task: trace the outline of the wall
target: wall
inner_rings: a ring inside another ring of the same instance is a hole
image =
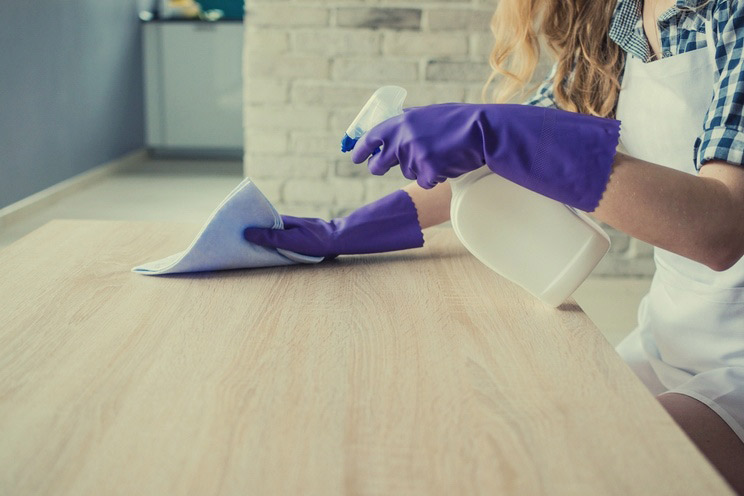
[[[127,0],[37,0],[31,1],[9,0],[3,2],[3,26],[0,32],[0,171],[0,208],[70,177],[144,146],[144,131],[141,51],[135,2]]]
[[[343,214],[408,183],[396,169],[381,177],[371,176],[364,166],[352,164],[348,155],[340,153],[340,141],[347,127],[369,95],[383,84],[397,84],[408,89],[407,106],[446,102],[480,102],[482,85],[490,73],[487,61],[491,43],[489,24],[495,2],[483,0],[375,0],[252,0],[247,3],[244,60],[245,175],[251,177],[283,214],[328,218]],[[648,247],[608,228],[613,241],[612,255],[606,258],[594,274],[643,276],[652,273],[653,266]],[[538,79],[542,78],[550,65],[546,59],[540,67]]]

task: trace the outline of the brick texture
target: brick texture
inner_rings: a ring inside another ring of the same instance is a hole
[[[490,73],[488,58],[491,46],[489,23],[495,3],[482,0],[322,0],[252,0],[247,3],[245,24],[244,77],[245,175],[252,177],[282,214],[329,218],[347,213],[408,183],[396,168],[383,177],[371,176],[365,166],[351,163],[350,156],[340,153],[340,141],[345,129],[372,92],[381,85],[398,84],[409,91],[406,106],[451,102],[480,102],[482,85]],[[595,271],[598,275],[648,276],[653,270],[652,254],[648,246],[606,227],[612,241],[612,250]],[[549,63],[542,63],[537,71],[539,80],[549,70]]]

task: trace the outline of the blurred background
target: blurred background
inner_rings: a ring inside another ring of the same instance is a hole
[[[3,1],[6,23],[0,34],[0,198],[0,248],[54,218],[97,218],[201,223],[243,176],[251,177],[282,214],[329,218],[344,214],[407,183],[397,171],[375,178],[340,152],[339,143],[346,128],[370,94],[382,84],[397,84],[408,89],[407,106],[446,102],[481,102],[481,88],[490,71],[487,61],[491,43],[489,24],[496,0],[428,1],[249,0],[247,4],[233,0],[103,0],[33,1]],[[651,247],[606,227],[613,241],[612,249],[575,297],[611,342],[616,343],[635,325],[636,306],[648,287],[653,270]],[[543,59],[534,82],[546,76],[551,61]]]

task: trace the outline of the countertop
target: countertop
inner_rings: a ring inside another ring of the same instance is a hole
[[[344,257],[315,266],[295,266],[149,278],[129,272],[133,266],[183,250],[198,231],[199,225],[98,221],[54,221],[0,251],[0,494],[218,494],[293,495],[300,494],[551,495],[730,494],[725,484],[572,300],[553,310],[483,266],[460,246],[450,229],[429,229],[425,248],[396,253]]]

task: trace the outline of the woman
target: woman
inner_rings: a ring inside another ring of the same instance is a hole
[[[285,217],[286,231],[246,230],[247,240],[312,255],[330,256],[402,249],[423,245],[421,229],[449,220],[450,191],[446,180],[484,165],[518,184],[591,213],[597,219],[655,246],[656,273],[650,291],[639,308],[639,327],[617,347],[620,354],[735,490],[744,494],[744,208],[744,6],[733,0],[576,0],[501,0],[492,22],[495,41],[491,62],[495,73],[505,76],[494,93],[496,102],[504,102],[522,90],[536,68],[541,38],[558,58],[554,70],[528,105],[436,105],[411,109],[369,131],[358,143],[352,157],[357,164],[367,160],[371,173],[383,174],[396,165],[415,183],[341,218],[330,221]],[[617,151],[619,122],[623,122]]]

